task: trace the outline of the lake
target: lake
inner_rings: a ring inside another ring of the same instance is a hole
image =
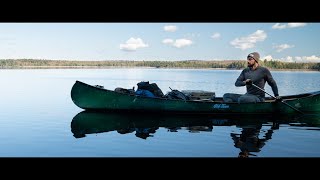
[[[261,117],[257,118],[241,117],[232,119],[228,118],[199,117],[195,116],[139,115],[108,113],[92,113],[84,112],[73,103],[70,96],[71,89],[76,80],[93,85],[101,85],[108,89],[137,87],[137,83],[141,81],[148,81],[156,83],[165,94],[171,89],[186,90],[203,90],[216,92],[216,96],[222,96],[225,92],[240,93],[245,93],[245,87],[235,87],[234,82],[242,70],[180,69],[136,68],[125,68],[113,69],[0,69],[1,94],[0,127],[0,157],[7,157],[236,157],[240,156],[253,157],[320,157],[320,116],[313,116],[298,118],[277,119],[277,117]],[[320,90],[320,72],[308,71],[271,71],[278,85],[280,95],[288,95]],[[266,84],[265,91],[273,94],[271,88]]]

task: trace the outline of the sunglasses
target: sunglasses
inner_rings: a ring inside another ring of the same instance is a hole
[[[247,56],[247,60],[254,60],[254,58],[249,56],[248,58]]]

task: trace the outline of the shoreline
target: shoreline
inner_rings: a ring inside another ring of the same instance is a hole
[[[219,68],[197,68],[191,67],[193,68],[189,68],[183,67],[185,68],[177,67],[150,67],[130,66],[28,66],[14,67],[10,67],[6,66],[8,67],[0,67],[0,69],[4,69],[2,70],[9,69],[114,69],[112,68],[119,69],[127,69],[131,68],[140,69],[185,69],[202,70],[200,69],[207,70],[241,70],[243,69],[239,69]],[[277,69],[267,68],[271,71],[311,71],[320,72],[319,70],[305,69]]]

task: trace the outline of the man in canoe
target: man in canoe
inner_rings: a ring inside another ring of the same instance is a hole
[[[237,79],[235,83],[235,86],[239,87],[244,86],[246,86],[247,92],[245,95],[241,94],[227,93],[223,95],[223,98],[224,102],[237,102],[241,103],[256,102],[261,102],[265,101],[265,92],[260,90],[264,88],[266,81],[271,87],[275,97],[279,100],[281,100],[281,98],[278,93],[278,88],[276,82],[273,78],[269,70],[265,67],[260,66],[259,64],[260,56],[258,52],[252,52],[254,53],[250,53],[247,57],[247,65],[248,67],[243,70],[240,75]],[[252,85],[253,84],[254,84],[259,87],[262,88],[260,89],[258,88]]]

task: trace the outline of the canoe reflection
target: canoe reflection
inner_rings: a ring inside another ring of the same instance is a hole
[[[280,118],[271,117],[243,117],[221,118],[206,116],[167,115],[139,114],[134,114],[106,113],[90,111],[82,111],[73,118],[71,122],[71,131],[75,138],[82,138],[89,134],[115,131],[120,134],[135,133],[135,136],[142,139],[146,139],[156,133],[159,128],[165,128],[169,132],[177,132],[182,129],[186,130],[191,133],[208,132],[212,132],[214,126],[234,126],[240,129],[236,132],[232,131],[230,135],[234,143],[234,146],[240,150],[238,157],[244,157],[257,156],[256,154],[261,151],[261,149],[271,139],[274,132],[280,128],[280,125],[299,127],[306,127],[306,129],[319,130],[320,124],[320,116]]]
[[[179,129],[184,128],[190,132],[195,133],[203,131],[212,131],[214,125],[227,125],[229,121],[222,119],[214,119],[206,117],[200,117],[175,115],[171,116],[158,114],[155,116],[151,114],[128,114],[130,115],[115,113],[105,113],[89,111],[83,111],[76,115],[73,119],[71,123],[71,130],[75,138],[80,138],[85,137],[86,134],[99,133],[112,131],[116,131],[121,134],[133,133],[134,131],[136,136],[143,139],[147,139],[148,137],[152,137],[160,127],[165,128],[170,132],[177,132]]]

